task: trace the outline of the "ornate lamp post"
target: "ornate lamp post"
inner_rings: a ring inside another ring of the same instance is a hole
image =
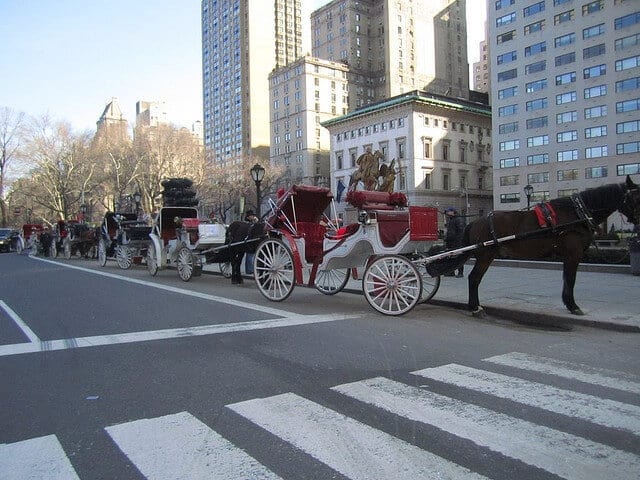
[[[141,194],[139,192],[135,192],[133,196],[136,205],[136,209],[135,212],[137,216],[139,214],[141,198]]]
[[[84,203],[80,205],[81,220],[80,218],[81,223],[84,223],[85,221],[85,215],[87,210],[87,206]]]
[[[261,218],[261,195],[260,186],[265,174],[265,169],[260,164],[256,163],[250,170],[251,176],[256,186],[256,200],[257,204],[256,213],[258,218]]]
[[[533,191],[533,187],[529,184],[528,184],[524,187],[524,191],[527,199],[527,210],[530,210],[530,204],[531,198]]]

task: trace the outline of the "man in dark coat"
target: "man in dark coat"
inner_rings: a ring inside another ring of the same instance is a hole
[[[465,226],[464,218],[459,215],[457,209],[453,207],[449,207],[444,211],[447,218],[446,228],[445,243],[446,248],[450,250],[459,248],[463,246],[463,237]],[[461,278],[463,277],[464,264],[461,264],[456,271],[456,277]],[[446,276],[454,276],[454,271],[453,271]]]

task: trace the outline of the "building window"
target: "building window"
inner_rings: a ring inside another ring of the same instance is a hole
[[[617,165],[616,169],[617,171],[617,175],[620,176],[632,175],[640,173],[640,163],[633,163],[627,164]]]
[[[516,114],[518,110],[517,105],[518,104],[511,104],[513,105],[508,105],[501,107],[498,108],[498,113],[499,117],[508,116]]]
[[[606,178],[608,175],[608,170],[606,166],[600,166],[596,167],[590,167],[585,169],[585,178],[587,179],[598,178]]]
[[[554,61],[556,67],[573,63],[575,62],[575,52],[571,52],[569,53],[561,55],[557,56],[556,56]]]
[[[557,173],[557,180],[560,181],[571,181],[578,180],[578,169],[569,169],[565,170],[558,170]]]
[[[531,155],[527,156],[527,165],[531,165],[548,164],[549,162],[549,158],[548,153],[545,153],[541,154]]]
[[[509,140],[511,141],[507,141],[501,142],[499,144],[499,151],[506,151],[515,150],[519,149],[519,140]]]
[[[518,167],[520,166],[520,161],[519,157],[513,157],[511,158],[501,159],[500,162],[500,167],[501,169]]]
[[[450,190],[450,175],[447,173],[443,173],[443,190],[448,191]]]
[[[541,172],[539,173],[531,173],[527,175],[527,183],[531,184],[542,183],[547,183],[549,180],[549,172]]]
[[[616,51],[633,48],[640,44],[640,32],[632,35],[616,39],[614,43],[614,47]]]
[[[601,126],[597,126],[593,127],[585,128],[584,132],[585,138],[594,138],[598,137],[607,136],[607,128],[606,124]]]
[[[603,43],[604,44],[600,44],[588,47],[583,49],[583,59],[587,59],[595,57],[600,55],[604,55],[606,52],[605,44]]]
[[[615,61],[615,71],[621,71],[637,67],[640,65],[640,55],[630,57],[623,59]]]
[[[596,0],[588,3],[582,6],[582,15],[584,16],[602,10],[604,7],[604,0]]]
[[[623,17],[617,18],[614,21],[615,30],[623,29],[624,28],[640,23],[640,12],[635,12],[630,14]]]
[[[637,142],[633,142],[621,143],[616,145],[616,154],[619,155],[635,153],[640,153],[640,141],[635,141]]]
[[[443,160],[447,161],[448,159],[449,161],[449,142],[445,141],[444,140],[442,147],[442,152]]]
[[[554,44],[555,48],[566,46],[575,43],[575,41],[576,37],[574,32],[558,37],[554,38]]]
[[[616,113],[620,113],[639,110],[640,108],[640,98],[633,99],[619,102],[616,103]]]
[[[554,25],[557,25],[573,20],[574,16],[574,10],[570,10],[561,13],[554,16]]]
[[[544,41],[525,47],[525,57],[534,55],[545,52],[546,50],[546,41]]]
[[[530,147],[534,147],[548,145],[549,143],[549,139],[548,135],[541,135],[537,136],[529,137],[527,139],[527,146]]]
[[[513,61],[517,60],[517,51],[513,50],[515,51],[508,52],[497,56],[497,64],[500,65],[504,63],[509,63]]]
[[[527,129],[531,129],[540,128],[548,126],[548,118],[547,116],[544,116],[540,117],[528,119],[527,119],[526,123],[526,127]]]
[[[525,17],[533,15],[541,12],[545,10],[545,3],[544,1],[540,1],[527,7],[523,9],[523,16]]]
[[[594,158],[606,157],[608,154],[608,148],[607,144],[602,146],[591,147],[585,148],[585,158],[589,159]]]
[[[541,72],[546,70],[546,62],[547,61],[544,60],[536,62],[526,65],[525,66],[525,73],[526,75],[530,75]]]
[[[635,77],[617,81],[615,85],[615,89],[616,93],[638,89],[640,88],[640,77]]]
[[[565,112],[557,114],[556,115],[556,124],[570,123],[578,121],[577,120],[577,111],[568,111],[570,112]]]
[[[594,78],[599,76],[606,75],[606,64],[603,64],[599,65],[583,69],[583,78],[587,79],[590,78]]]
[[[622,122],[616,124],[616,134],[622,134],[627,133],[636,132],[640,130],[640,120],[631,120],[633,121]]]
[[[336,154],[336,168],[337,170],[341,170],[343,167],[343,156],[342,152]]]
[[[423,143],[424,153],[424,158],[432,158],[432,139],[430,138],[426,138],[428,139],[424,139]]]
[[[531,82],[525,84],[526,90],[527,93],[531,93],[542,90],[547,88],[547,79],[545,78],[543,79],[542,79]]]
[[[545,24],[545,20],[540,20],[540,21],[529,24],[524,27],[524,34],[527,35],[537,32],[542,31],[544,28]]]
[[[512,12],[505,15],[496,18],[496,27],[502,27],[511,23],[515,21],[516,20],[516,16],[515,12]]]
[[[584,109],[584,115],[585,119],[589,119],[594,118],[603,117],[607,115],[607,105],[600,105]]]
[[[584,89],[584,98],[586,99],[593,98],[606,95],[607,94],[607,90],[606,85],[600,85],[593,87]]]
[[[572,83],[576,81],[576,73],[575,71],[573,72],[569,72],[562,74],[558,75],[555,77],[555,81],[556,85],[562,85]]]
[[[526,102],[526,111],[533,111],[542,109],[547,108],[548,104],[547,98],[545,97],[543,98],[537,99]]]
[[[495,10],[499,10],[507,7],[514,4],[516,0],[496,0],[495,3]]]
[[[583,29],[583,39],[586,39],[595,37],[601,35],[605,33],[605,23],[601,24],[590,27]]]
[[[571,91],[573,92],[569,92],[561,94],[556,95],[556,105],[559,105],[567,103],[575,102],[577,99],[577,95],[575,91]]]
[[[498,82],[509,80],[515,78],[517,78],[517,69],[511,69],[506,71],[498,73],[497,78]]]
[[[516,121],[517,122],[512,122],[504,124],[499,125],[499,133],[502,134],[506,134],[513,133],[518,131],[518,122]]]
[[[516,30],[511,30],[513,31],[506,32],[497,36],[496,40],[497,44],[500,44],[505,43],[514,39],[516,34]]]
[[[565,151],[558,151],[557,154],[557,160],[558,162],[562,162],[573,161],[578,159],[578,150],[567,150]]]
[[[556,142],[559,143],[563,143],[577,140],[577,130],[574,130],[570,131],[558,132],[556,135]]]
[[[430,173],[425,173],[424,178],[424,185],[425,189],[429,190],[432,189],[432,174]]]
[[[520,194],[518,193],[506,193],[500,195],[500,203],[519,203],[520,201]]]

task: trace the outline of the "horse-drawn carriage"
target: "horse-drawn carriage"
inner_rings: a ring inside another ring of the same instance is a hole
[[[207,262],[227,263],[229,259],[222,253],[218,253],[225,241],[226,230],[224,225],[199,219],[197,209],[190,207],[162,207],[159,212],[150,235],[151,242],[147,251],[147,266],[150,274],[155,276],[159,269],[163,269],[172,264],[176,266],[180,278],[184,281],[188,281],[194,276],[199,276],[202,271],[203,264]]]
[[[76,221],[69,221],[59,220],[54,227],[50,247],[50,256],[56,258],[59,252],[63,253],[65,259],[70,259],[72,256],[79,255],[86,258],[92,255],[92,249],[96,248],[97,244],[97,238],[96,231],[86,224]]]
[[[98,261],[101,266],[105,266],[108,259],[115,259],[120,269],[128,269],[134,264],[140,264],[147,255],[147,251],[151,241],[149,237],[152,227],[148,225],[146,221],[139,220],[135,213],[121,213],[107,212],[101,225],[100,238],[98,242]]]
[[[351,272],[364,267],[363,288],[365,297],[373,308],[387,315],[398,315],[409,312],[418,302],[432,298],[440,284],[439,277],[431,278],[414,264],[413,258],[428,250],[433,241],[437,240],[437,209],[429,207],[408,207],[405,194],[374,191],[351,192],[347,200],[358,209],[358,221],[339,229],[329,229],[320,222],[328,219],[324,212],[332,204],[333,196],[328,188],[296,185],[281,195],[277,202],[272,204],[272,212],[266,223],[267,238],[258,245],[254,260],[254,276],[259,289],[266,298],[273,301],[284,301],[297,285],[315,286],[320,292],[330,295],[340,291],[347,285]]]
[[[20,247],[16,250],[20,253],[25,250],[30,255],[36,255],[45,253],[44,250],[44,246],[41,241],[40,236],[45,230],[44,224],[24,224],[22,228],[22,239]]]

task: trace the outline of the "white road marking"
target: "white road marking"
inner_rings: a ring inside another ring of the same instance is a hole
[[[640,394],[640,378],[632,375],[626,375],[621,372],[593,367],[587,365],[561,361],[549,358],[534,356],[517,352],[512,352],[507,354],[491,357],[483,360],[488,362],[560,377],[633,393]]]
[[[47,435],[10,444],[0,444],[0,474],[3,480],[74,480],[79,478],[55,435]]]
[[[185,289],[128,277],[104,271],[90,269],[74,265],[66,264],[37,257],[34,259],[47,263],[66,268],[78,270],[83,272],[102,276],[149,287],[198,298],[217,302],[283,317],[291,316],[291,313],[283,310],[252,303],[235,300],[224,297],[207,294]]]
[[[640,407],[594,396],[562,389],[555,387],[455,364],[451,364],[440,367],[429,368],[413,372],[413,374],[465,388],[471,389],[523,404],[568,416],[581,419],[604,426],[628,431],[636,435],[640,435]]]
[[[151,419],[144,419],[104,428],[120,449],[147,479],[154,480],[183,479],[237,479],[276,480],[280,478],[242,450],[237,447],[186,411],[177,414]]]
[[[32,342],[40,342],[39,338],[28,326],[20,317],[17,313],[8,306],[4,301],[0,300],[0,306],[21,330],[28,339]]]
[[[157,340],[161,340],[236,332],[314,324],[353,319],[358,317],[345,317],[339,314],[307,315],[295,315],[289,314],[287,318],[282,318],[189,327],[148,331],[73,338],[5,345],[0,345],[0,357],[4,356],[39,352],[122,344]]]
[[[635,476],[640,470],[640,457],[573,435],[535,424],[484,408],[384,378],[380,377],[332,387],[338,392],[409,419],[433,426],[479,445],[568,479],[576,480],[601,478],[626,480]]]
[[[292,393],[288,393],[263,399],[256,399],[229,405],[227,407],[351,479],[356,480],[386,479],[411,480],[427,478],[450,479],[481,479],[485,477],[406,442]]]

